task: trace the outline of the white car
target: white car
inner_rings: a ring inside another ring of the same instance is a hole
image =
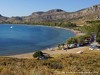
[[[94,46],[90,46],[89,49],[90,50],[100,50],[100,47],[96,46],[92,45]]]

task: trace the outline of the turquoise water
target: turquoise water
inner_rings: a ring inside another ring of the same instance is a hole
[[[70,37],[74,36],[74,33],[68,30],[57,28],[50,27],[44,26],[37,26],[27,25],[17,24],[19,25],[13,24],[0,24],[0,55],[12,55],[17,54],[28,53],[38,50],[40,50],[48,48],[53,47],[61,43],[65,43],[63,42]]]

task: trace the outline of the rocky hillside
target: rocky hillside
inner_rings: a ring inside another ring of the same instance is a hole
[[[0,15],[0,23],[4,22],[11,23],[35,23],[44,22],[48,22],[55,21],[53,22],[57,21],[55,22],[69,21],[79,24],[81,24],[85,22],[85,21],[92,20],[100,20],[100,4],[98,5],[97,5],[84,9],[74,12],[67,12],[63,10],[59,9],[56,9],[50,10],[46,12],[41,12],[43,11],[37,12],[35,12],[28,16],[20,17],[12,17],[10,18],[4,17]]]
[[[5,21],[9,18],[7,17],[5,17],[1,15],[0,16],[0,23],[2,23],[7,22]]]

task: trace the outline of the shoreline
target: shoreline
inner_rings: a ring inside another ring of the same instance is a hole
[[[41,51],[44,53],[47,53],[48,54],[52,57],[56,55],[65,54],[79,54],[76,52],[83,51],[83,52],[87,49],[86,45],[85,47],[81,47],[69,49],[67,51],[65,50],[56,50],[58,49],[50,50],[47,49]],[[33,59],[33,56],[34,52],[30,53],[28,53],[15,55],[7,56],[3,56],[6,57],[18,58],[23,59],[21,58]]]
[[[72,29],[62,27],[56,26],[48,26],[46,27],[51,27],[63,29],[72,31],[75,35],[75,36],[84,35],[86,33],[81,33],[80,31]]]
[[[69,53],[73,53],[74,52],[75,53],[72,48],[71,50],[70,48],[71,52],[69,50],[69,52],[65,50],[57,50],[53,48],[57,48],[56,47],[52,48],[54,49],[54,51],[46,50],[48,49],[42,50],[40,50],[44,53],[46,53],[51,55],[54,54],[65,54],[66,52]],[[7,57],[20,58],[33,58],[33,55],[35,51],[34,52],[21,54],[11,55],[7,56],[3,56],[3,57]],[[84,33],[80,33],[80,31],[77,31],[72,29],[66,28],[55,26],[48,26],[46,27],[51,27],[63,29],[72,31],[75,35],[75,36],[84,35]],[[78,50],[79,52],[78,47],[76,51]],[[38,26],[40,26],[39,24]],[[41,26],[43,26],[42,24]]]

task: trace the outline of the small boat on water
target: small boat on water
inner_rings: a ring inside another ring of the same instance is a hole
[[[12,29],[13,27],[14,26],[9,27]]]

